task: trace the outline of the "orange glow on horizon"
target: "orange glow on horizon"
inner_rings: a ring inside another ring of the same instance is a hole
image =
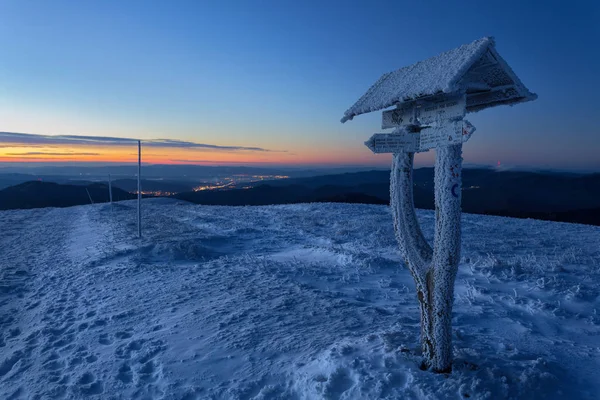
[[[176,148],[162,147],[154,145],[145,147],[142,141],[142,162],[146,164],[197,164],[201,165],[226,164],[253,164],[308,165],[315,164],[324,165],[360,165],[387,164],[389,157],[372,155],[365,149],[350,149],[310,148],[300,149],[296,152],[274,151],[230,150],[195,148]],[[132,163],[137,162],[137,146],[125,145],[109,146],[91,145],[44,145],[16,144],[9,147],[0,147],[0,163],[25,163],[29,162],[60,163],[78,162],[91,163]]]

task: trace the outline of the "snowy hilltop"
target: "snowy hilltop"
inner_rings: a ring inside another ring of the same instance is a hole
[[[310,204],[252,207],[201,206],[167,199],[144,200],[144,239],[136,239],[135,202],[0,212],[0,399],[59,398],[172,399],[381,399],[411,398],[530,399],[595,399],[600,395],[600,228],[592,226],[463,214],[462,254],[456,285],[453,319],[454,372],[438,374],[420,370],[419,314],[413,279],[401,260],[387,205]],[[433,239],[434,211],[417,211],[426,240]]]

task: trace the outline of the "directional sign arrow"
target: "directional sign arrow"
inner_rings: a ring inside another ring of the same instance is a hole
[[[375,133],[365,144],[373,153],[377,154],[384,153],[415,152],[418,150],[419,142],[419,133],[408,132],[407,130],[403,129],[396,132],[387,134],[385,133]]]
[[[468,141],[476,129],[469,121],[465,120],[463,120],[462,142],[464,143],[464,142]]]
[[[436,147],[448,146],[454,144],[463,143],[467,141],[475,130],[475,127],[469,122],[465,120],[456,121],[439,126],[424,127],[420,132],[419,152],[423,152]]]
[[[410,152],[424,152],[436,147],[441,147],[459,143],[463,143],[469,140],[475,129],[471,123],[465,120],[450,122],[440,126],[433,126],[425,127],[419,132],[411,132],[404,128],[397,128],[397,130],[389,134],[383,133],[376,133],[364,144],[375,154],[387,153]]]

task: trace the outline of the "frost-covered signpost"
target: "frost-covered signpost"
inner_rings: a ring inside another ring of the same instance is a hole
[[[390,186],[390,200],[395,232],[402,255],[415,281],[421,316],[421,341],[425,367],[437,372],[450,372],[452,365],[451,319],[454,292],[454,284],[460,258],[461,236],[461,192],[462,144],[470,138],[475,129],[463,116],[468,113],[499,105],[510,105],[532,100],[538,97],[527,89],[496,51],[494,39],[487,37],[415,64],[384,75],[345,113],[342,122],[353,119],[354,116],[395,106],[397,108],[383,112],[381,129],[394,128],[393,132],[375,134],[364,144],[375,153],[393,153]],[[436,151],[434,175],[435,193],[435,228],[433,249],[422,234],[414,209],[412,177],[414,154],[432,149]]]

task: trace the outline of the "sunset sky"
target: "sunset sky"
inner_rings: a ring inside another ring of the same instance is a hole
[[[389,165],[390,155],[374,156],[363,144],[374,132],[380,132],[380,112],[358,117],[344,125],[339,122],[345,110],[353,104],[380,75],[485,36],[495,36],[498,50],[530,90],[538,94],[538,100],[513,107],[498,107],[467,117],[478,129],[464,148],[465,163],[600,171],[599,72],[600,7],[596,1],[545,2],[511,1],[496,2],[302,1],[124,1],[6,0],[0,3],[0,162],[135,162],[137,148],[134,141],[79,139],[70,136],[143,139],[145,163],[316,165]],[[418,155],[416,165],[431,165],[433,152]],[[35,134],[28,137],[11,133]]]

